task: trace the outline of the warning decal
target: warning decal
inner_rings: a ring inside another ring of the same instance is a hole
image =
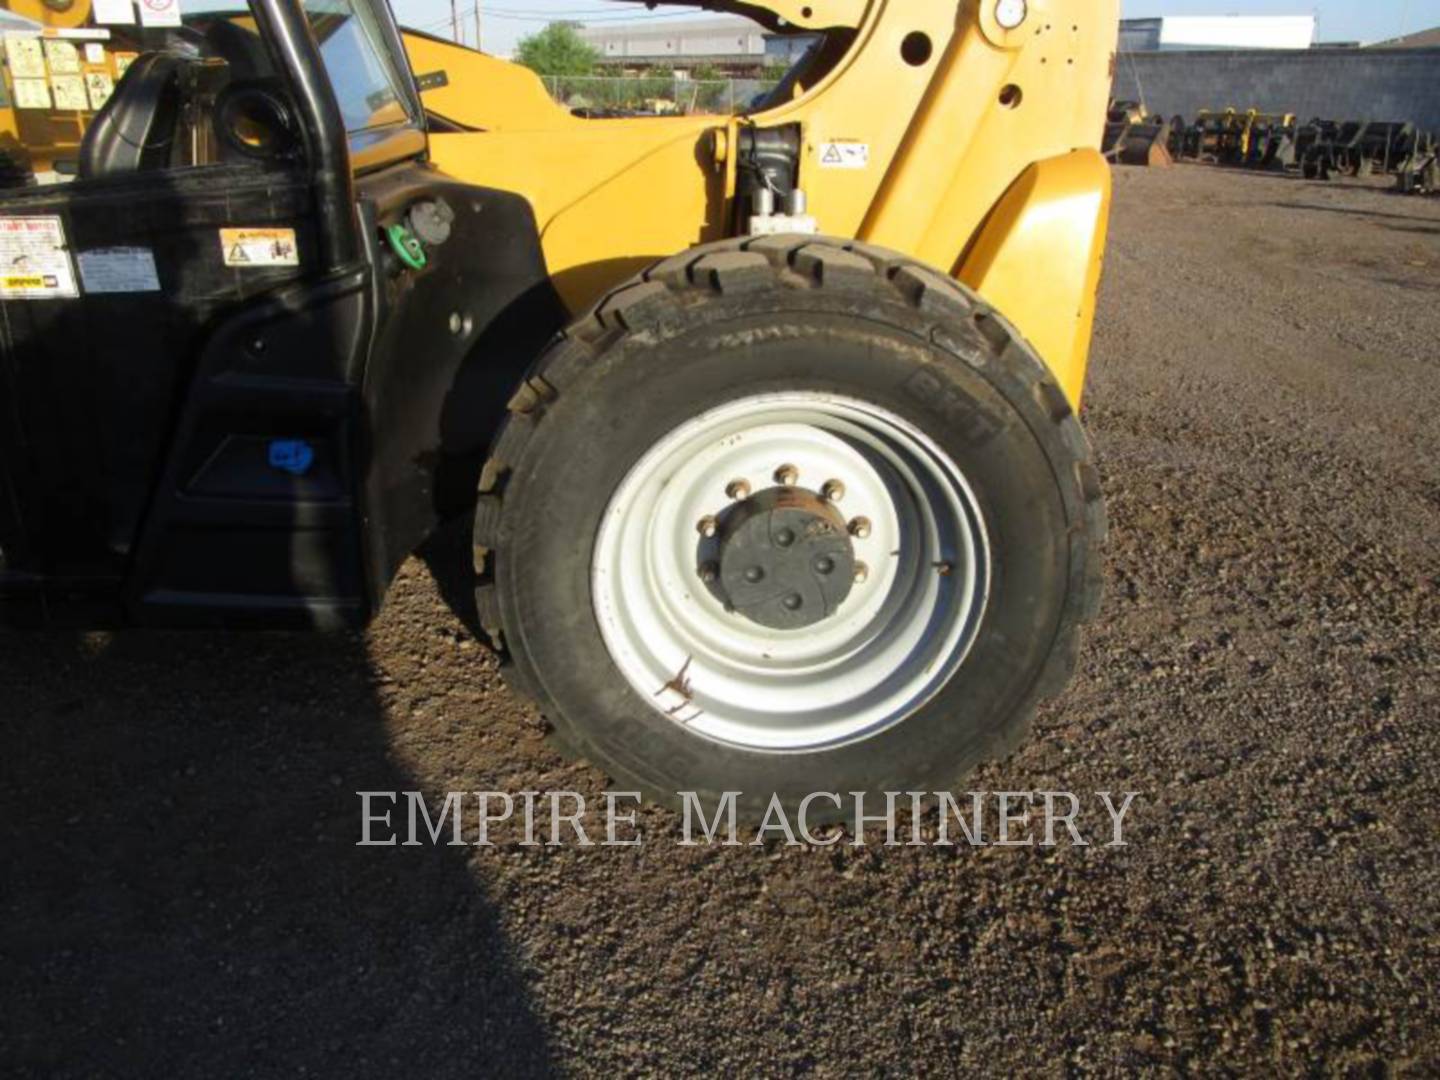
[[[299,266],[298,249],[294,230],[289,228],[221,228],[219,232],[224,264],[233,267]]]
[[[5,34],[5,45],[6,61],[10,69],[12,79],[29,78],[44,79],[48,73],[46,68],[42,44],[40,40],[12,31]]]
[[[39,299],[77,297],[78,291],[61,221],[58,216],[36,216],[32,217],[0,217],[0,299]]]
[[[84,79],[79,75],[53,75],[51,79],[54,106],[56,110],[83,111],[89,107]]]
[[[177,27],[182,25],[179,0],[140,0],[139,9],[142,27],[160,27],[164,26]]]
[[[819,165],[823,168],[856,169],[864,169],[868,167],[869,151],[869,143],[837,141],[821,143],[819,147]]]

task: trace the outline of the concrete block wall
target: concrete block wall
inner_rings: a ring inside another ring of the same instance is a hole
[[[1190,121],[1199,109],[1256,108],[1265,112],[1293,112],[1302,123],[1314,117],[1334,119],[1413,121],[1422,129],[1440,133],[1440,48],[1408,49],[1275,50],[1124,53],[1117,55],[1112,94],[1118,100],[1143,100],[1151,112],[1169,117],[1178,113]]]

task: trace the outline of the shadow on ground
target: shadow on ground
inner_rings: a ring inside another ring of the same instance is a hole
[[[1404,226],[1385,226],[1396,231],[1410,231],[1424,233],[1433,233],[1440,232],[1440,227],[1435,226],[1432,219],[1425,216],[1376,211],[1371,209],[1362,209],[1326,206],[1295,202],[1281,202],[1275,204],[1277,208],[1285,210],[1298,210],[1306,212],[1316,212],[1379,220],[1389,220],[1412,223]]]
[[[132,633],[117,636],[11,635],[0,640],[0,857],[5,868],[0,883],[0,1060],[7,1075],[238,1075],[242,1074],[521,1075],[549,1072],[550,1050],[486,890],[467,867],[464,847],[359,848],[359,790],[406,790],[419,786],[390,757],[362,637]]]

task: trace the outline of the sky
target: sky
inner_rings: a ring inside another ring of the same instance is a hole
[[[1440,25],[1440,0],[1122,0],[1122,16],[1245,14],[1316,14],[1319,41],[1375,41]],[[480,0],[483,45],[487,52],[508,55],[520,38],[540,29],[551,20],[572,18],[589,24],[704,16],[704,11],[663,9],[653,12],[636,3],[605,3],[600,0]],[[401,23],[450,37],[451,0],[390,0]],[[460,12],[465,42],[475,44],[474,18],[475,0],[453,0]]]

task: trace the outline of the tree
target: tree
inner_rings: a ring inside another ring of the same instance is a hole
[[[790,65],[772,58],[767,58],[759,78],[767,82],[779,83],[790,70]]]
[[[517,45],[516,56],[518,62],[543,76],[551,75],[580,76],[591,74],[600,56],[599,51],[581,38],[578,32],[578,24],[571,22],[555,22],[549,24],[542,30],[521,40]]]

